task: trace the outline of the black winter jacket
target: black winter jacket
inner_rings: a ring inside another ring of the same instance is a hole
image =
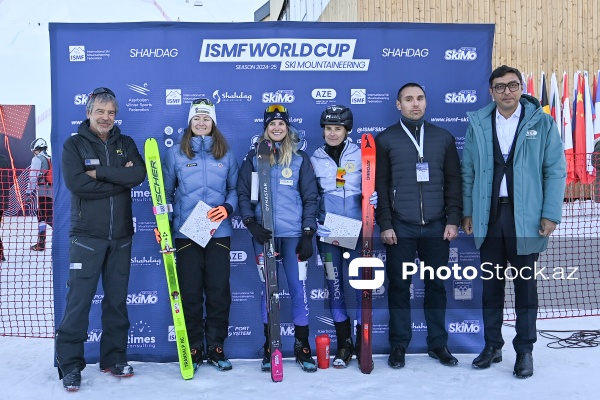
[[[100,238],[109,240],[122,238],[133,235],[132,207],[131,190],[145,179],[146,173],[145,164],[132,138],[121,134],[118,127],[113,127],[106,143],[90,131],[88,119],[78,127],[78,134],[67,139],[63,147],[62,162],[62,172],[65,183],[71,194],[71,222],[70,235]],[[91,178],[85,172],[91,169],[96,169],[96,179]],[[128,161],[134,162],[132,167],[124,167]],[[92,165],[97,163],[91,160],[97,160],[100,165]]]
[[[376,173],[376,190],[378,194],[378,205],[376,211],[376,219],[381,231],[392,229],[392,218],[405,222],[423,225],[431,221],[447,218],[446,224],[459,225],[462,218],[462,183],[460,162],[453,135],[448,131],[424,121],[424,162],[428,162],[429,172],[429,182],[417,182],[416,173],[416,164],[419,160],[418,150],[399,123],[391,126],[375,137],[377,154]],[[419,143],[419,134],[415,138]]]

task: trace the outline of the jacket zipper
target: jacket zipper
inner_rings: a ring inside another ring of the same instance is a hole
[[[420,211],[421,219],[421,225],[425,225],[424,216],[423,199],[422,186],[422,182],[418,182],[419,190]],[[423,158],[418,155],[418,159],[421,164],[423,162]],[[415,140],[417,136],[417,128],[415,128]],[[424,149],[424,139],[422,144],[421,142],[421,145]]]
[[[114,200],[113,196],[110,196],[109,200],[110,206],[110,212],[109,233],[109,240],[112,240],[113,227],[114,217]],[[104,143],[104,147],[106,159],[106,165],[110,167],[110,161],[108,149],[107,144],[107,143],[108,142]]]

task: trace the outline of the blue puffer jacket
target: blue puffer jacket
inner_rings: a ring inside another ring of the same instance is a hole
[[[335,214],[344,216],[360,220],[362,217],[362,209],[361,198],[362,194],[361,187],[362,166],[361,161],[361,150],[356,144],[346,141],[346,143],[340,157],[340,166],[346,170],[344,177],[345,183],[342,188],[337,188],[336,185],[337,166],[334,160],[325,152],[324,146],[316,149],[311,159],[317,180],[320,197],[319,212],[318,218],[320,222],[324,221],[326,212],[331,212]]]
[[[293,156],[289,168],[277,163],[271,167],[271,181],[273,212],[275,228],[274,237],[301,237],[302,229],[308,227],[316,230],[316,219],[318,208],[318,194],[316,180],[309,156],[299,149]],[[243,220],[249,217],[255,217],[258,223],[262,222],[262,211],[259,203],[251,204],[251,180],[252,172],[257,170],[256,149],[252,149],[246,156],[241,167],[238,182],[238,191],[240,207],[240,213]],[[276,143],[277,148],[280,143]]]
[[[517,237],[517,254],[524,255],[540,252],[546,249],[548,238],[539,235],[541,217],[557,223],[561,221],[563,200],[566,181],[566,163],[561,139],[556,124],[549,115],[544,113],[538,100],[528,95],[522,95],[520,102],[524,109],[525,115],[518,128],[513,161],[514,218]],[[465,138],[462,165],[464,216],[472,216],[475,241],[477,248],[481,246],[487,234],[491,201],[494,169],[493,158],[493,136],[490,116],[496,111],[495,103],[492,103],[478,111],[467,113],[470,121]]]
[[[216,160],[211,152],[212,142],[212,136],[194,136],[192,140],[192,148],[195,154],[191,161],[181,150],[178,144],[168,150],[163,163],[163,175],[167,201],[173,205],[174,221],[174,238],[188,238],[178,231],[198,203],[201,200],[213,208],[227,203],[235,210],[238,204],[236,189],[238,166],[233,154],[229,150],[222,159]],[[231,236],[232,230],[231,215],[223,221],[213,236],[217,238]]]

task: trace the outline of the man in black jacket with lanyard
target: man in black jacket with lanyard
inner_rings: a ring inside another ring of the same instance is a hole
[[[388,363],[392,368],[402,368],[405,364],[405,353],[412,336],[410,302],[411,274],[405,274],[405,262],[414,263],[416,251],[420,261],[436,270],[448,264],[449,254],[449,242],[457,237],[462,215],[461,168],[454,137],[450,132],[424,121],[426,98],[424,90],[418,83],[407,83],[398,90],[396,105],[401,114],[401,120],[376,136],[377,157],[376,190],[380,196],[375,218],[380,227],[381,237],[386,247],[389,310],[390,314],[389,335],[391,350]],[[455,366],[458,362],[447,349],[448,336],[445,325],[446,293],[443,280],[425,271],[425,290],[424,311],[427,327],[427,338],[428,354],[447,366]]]
[[[119,107],[114,93],[109,89],[101,87],[93,91],[89,96],[86,108],[87,119],[79,126],[77,135],[72,136],[64,143],[62,159],[62,171],[66,187],[71,193],[71,215],[69,259],[70,263],[67,302],[64,317],[55,335],[55,350],[60,376],[63,380],[63,386],[70,391],[78,390],[81,382],[81,370],[85,368],[84,343],[87,339],[90,307],[101,275],[104,294],[102,302],[102,333],[100,343],[100,369],[119,377],[133,376],[133,369],[126,361],[128,334],[130,325],[126,304],[130,268],[133,228],[131,189],[142,182],[146,175],[145,164],[132,138],[121,133],[114,121]]]

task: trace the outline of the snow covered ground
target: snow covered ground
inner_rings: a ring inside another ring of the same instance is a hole
[[[330,368],[311,374],[304,372],[290,359],[284,360],[284,381],[276,384],[271,382],[269,373],[260,372],[260,360],[232,360],[234,368],[228,372],[221,372],[205,364],[200,367],[194,379],[185,382],[181,377],[177,363],[134,363],[135,377],[120,379],[100,372],[97,365],[88,365],[84,371],[81,390],[76,393],[68,393],[63,389],[51,360],[53,349],[53,339],[40,339],[0,337],[0,399],[63,399],[84,398],[88,400],[126,399],[130,400],[194,399],[255,399],[292,397],[315,399],[472,399],[570,399],[598,399],[598,363],[600,348],[570,349],[551,349],[546,346],[548,339],[539,338],[534,351],[535,372],[532,378],[521,380],[512,376],[515,355],[510,342],[515,333],[512,327],[504,327],[503,333],[507,343],[503,352],[503,361],[486,370],[476,370],[471,367],[472,354],[458,354],[459,364],[455,367],[445,367],[426,355],[408,355],[405,369],[396,370],[387,367],[387,356],[375,356],[375,368],[370,375],[361,374],[354,359],[347,369],[339,370]],[[539,321],[538,329],[566,330],[571,329],[600,329],[600,316]]]

